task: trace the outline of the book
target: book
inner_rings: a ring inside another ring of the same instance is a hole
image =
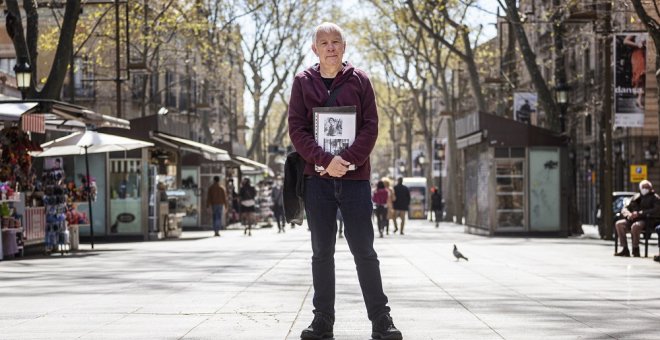
[[[338,107],[319,107],[313,108],[314,122],[314,134],[317,144],[323,148],[323,150],[334,155],[338,155],[344,150],[351,146],[355,139],[356,135],[356,106],[340,106]],[[315,165],[315,171],[320,172],[325,170],[323,166]],[[348,170],[355,170],[357,166],[350,164]]]

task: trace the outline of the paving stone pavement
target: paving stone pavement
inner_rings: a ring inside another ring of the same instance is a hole
[[[211,237],[212,232],[186,232],[181,240],[97,244],[93,251],[85,244],[82,251],[66,255],[39,256],[0,262],[0,339],[299,339],[300,332],[312,320],[311,253],[306,227],[297,227],[279,235],[275,228],[254,230],[252,237],[244,236],[241,230],[225,230],[220,237]],[[465,234],[462,226],[444,223],[437,229],[428,221],[410,221],[406,235],[390,235],[374,243],[380,258],[385,291],[389,298],[395,323],[407,339],[660,339],[660,265],[649,258],[617,258],[612,256],[612,243],[587,236],[575,238],[490,238]],[[354,264],[344,240],[338,240],[336,257],[337,290],[335,340],[370,340],[370,327],[359,288]],[[470,261],[455,261],[452,255],[452,244],[456,244]],[[652,255],[658,250],[655,238],[649,248]]]

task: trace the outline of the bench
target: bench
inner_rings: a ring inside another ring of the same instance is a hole
[[[649,238],[650,240],[655,232],[656,225],[651,225],[653,226],[646,226],[644,231],[642,235],[640,235],[640,240],[641,242],[643,238],[645,250],[645,257],[648,257],[648,250]],[[617,232],[615,227],[614,229],[614,240],[615,245],[614,250],[616,254],[618,251],[618,237]],[[660,240],[658,240],[658,245],[660,250]]]

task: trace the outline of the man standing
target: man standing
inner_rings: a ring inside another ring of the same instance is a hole
[[[409,189],[402,183],[404,178],[398,177],[397,184],[394,188],[394,192],[395,200],[393,204],[394,212],[394,224],[395,228],[394,232],[396,232],[398,228],[397,225],[397,218],[401,218],[401,223],[400,234],[403,235],[404,233],[404,229],[406,212],[409,210],[410,200],[410,194]]]
[[[226,208],[228,207],[228,203],[226,193],[224,188],[219,184],[220,180],[219,176],[214,176],[213,180],[213,184],[209,187],[207,195],[207,207],[212,208],[213,224],[214,236],[220,236],[219,231],[222,227],[223,207]]]
[[[627,243],[626,233],[630,231],[632,238],[632,253],[634,257],[640,257],[640,251],[639,247],[640,235],[644,231],[647,226],[654,227],[658,221],[660,216],[660,197],[654,192],[651,182],[647,180],[644,180],[639,183],[640,193],[636,194],[626,206],[622,209],[621,214],[626,218],[617,221],[615,227],[621,244],[623,248],[620,252],[613,255],[618,256],[630,257],[630,252]]]
[[[378,117],[373,88],[365,73],[342,60],[346,47],[346,43],[342,29],[334,23],[323,23],[314,30],[311,49],[319,59],[319,63],[296,75],[292,87],[288,117],[290,137],[296,150],[305,161],[305,188],[304,197],[307,220],[311,231],[314,316],[313,323],[301,333],[301,339],[321,339],[333,337],[335,290],[334,255],[336,238],[336,211],[340,209],[345,221],[344,234],[356,264],[357,272],[369,319],[372,323],[372,337],[378,339],[402,339],[401,333],[394,325],[389,313],[388,300],[383,291],[378,258],[373,246],[374,234],[371,218],[372,211],[369,156],[376,142],[378,131]],[[335,156],[323,150],[315,140],[313,108],[327,106],[356,106],[356,135],[353,144]],[[315,165],[319,165],[326,169],[318,174],[315,170]],[[333,103],[326,103],[332,95],[336,96]]]

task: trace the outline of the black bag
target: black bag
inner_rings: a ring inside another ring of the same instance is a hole
[[[286,156],[283,190],[284,213],[286,222],[295,224],[302,225],[304,216],[304,176],[305,160],[296,152],[292,152]]]

